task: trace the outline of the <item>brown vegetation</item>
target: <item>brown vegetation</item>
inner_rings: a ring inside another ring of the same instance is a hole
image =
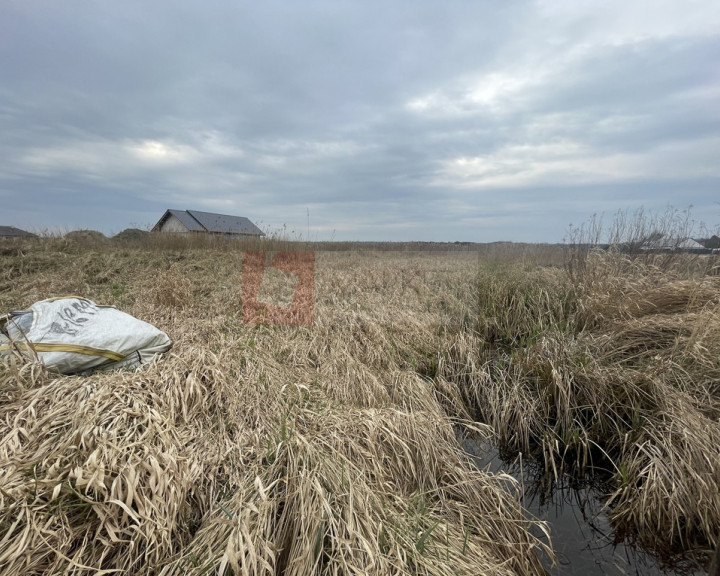
[[[464,373],[464,387],[481,420],[492,425],[505,448],[533,455],[544,463],[549,478],[556,478],[563,469],[581,473],[587,466],[606,467],[615,490],[607,499],[618,538],[626,536],[666,558],[676,553],[714,549],[720,529],[720,279],[717,259],[684,255],[635,257],[616,253],[569,255],[584,258],[573,282],[561,272],[538,269],[520,272],[515,268],[480,273],[480,311],[477,335],[464,337],[450,355],[454,363],[448,374]]]
[[[316,265],[314,327],[250,326],[241,323],[241,258],[236,245],[148,249],[126,247],[81,250],[52,238],[4,256],[0,282],[0,310],[19,309],[38,299],[60,294],[80,294],[116,306],[163,329],[176,340],[172,353],[135,373],[98,374],[90,377],[58,377],[31,365],[5,364],[0,370],[0,567],[2,574],[112,573],[153,574],[536,574],[542,571],[537,554],[542,545],[532,536],[509,477],[493,477],[474,468],[455,438],[454,417],[463,413],[460,390],[450,382],[442,383],[442,394],[429,377],[443,343],[468,313],[475,281],[475,256],[428,256],[424,254],[318,253]]]
[[[711,550],[720,532],[720,278],[715,260],[635,259],[620,254],[568,253],[571,266],[556,266],[562,255],[547,248],[532,254],[530,247],[471,251],[317,251],[315,258],[314,326],[253,326],[242,323],[240,248],[286,249],[293,243],[152,237],[139,242],[84,247],[59,239],[45,239],[0,253],[0,310],[18,309],[51,295],[78,294],[116,306],[163,329],[176,341],[172,353],[137,372],[63,378],[13,360],[0,366],[0,567],[3,574],[107,573],[162,574],[539,574],[543,545],[531,535],[511,478],[476,470],[456,439],[457,430],[472,431],[544,463],[550,479],[563,471],[603,466],[615,491],[608,495],[615,531],[663,554]]]

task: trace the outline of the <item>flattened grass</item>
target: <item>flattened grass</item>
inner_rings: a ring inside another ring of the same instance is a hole
[[[165,330],[176,342],[170,355],[133,373],[106,373],[85,377],[65,377],[10,362],[0,368],[0,572],[10,575],[127,573],[132,574],[539,574],[543,545],[532,536],[510,479],[476,470],[455,439],[454,422],[466,413],[456,381],[433,382],[442,342],[456,332],[472,301],[474,256],[357,253],[320,254],[316,264],[316,321],[313,327],[244,326],[239,297],[242,278],[239,254],[226,246],[147,250],[128,246],[104,248],[104,252],[68,251],[62,257],[40,242],[25,252],[7,256],[6,266],[21,273],[0,279],[8,289],[0,293],[0,309],[15,309],[51,295],[75,293],[115,305]],[[43,265],[61,259],[63,266]]]
[[[171,355],[137,372],[63,378],[13,360],[0,366],[0,571],[7,574],[104,573],[169,574],[538,574],[543,545],[531,536],[511,480],[475,470],[454,437],[458,423],[476,415],[494,442],[540,459],[550,476],[593,465],[608,468],[616,492],[607,495],[615,531],[663,554],[711,549],[720,535],[720,281],[711,262],[673,260],[668,268],[614,254],[591,254],[570,277],[563,269],[538,267],[525,258],[515,264],[470,253],[318,252],[316,261],[315,324],[311,327],[246,326],[241,322],[241,254],[230,245],[112,245],[83,249],[50,239],[5,252],[0,270],[0,310],[17,309],[48,296],[78,293],[125,310],[160,327],[176,340]]]
[[[675,259],[671,268],[659,269],[651,258],[645,262],[614,253],[589,257],[583,274],[571,282],[563,270],[518,271],[517,267],[498,274],[481,273],[478,280],[479,306],[478,326],[475,336],[464,335],[449,349],[444,378],[461,380],[467,400],[476,407],[479,418],[492,426],[505,448],[537,456],[552,477],[566,470],[582,471],[590,464],[608,468],[618,490],[607,498],[618,537],[626,536],[663,555],[711,549],[720,544],[720,350],[718,305],[720,301],[720,283],[717,276],[705,274],[712,266],[694,267],[691,273],[681,259]]]

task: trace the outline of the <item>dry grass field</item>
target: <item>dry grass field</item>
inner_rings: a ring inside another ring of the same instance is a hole
[[[38,242],[0,245],[0,311],[19,309],[50,296],[74,294],[115,306],[164,330],[175,342],[170,354],[136,371],[60,377],[16,356],[0,365],[0,573],[9,575],[64,574],[331,574],[526,575],[543,573],[539,557],[553,553],[531,534],[532,522],[526,519],[512,478],[477,470],[458,442],[458,434],[474,434],[541,460],[550,476],[590,466],[605,469],[616,492],[607,495],[616,532],[660,553],[704,553],[720,543],[720,278],[716,261],[695,258],[634,261],[623,255],[572,253],[566,256],[531,250],[317,250],[315,257],[315,305],[313,326],[255,326],[242,323],[240,249],[262,246],[146,240],[123,243],[44,239]],[[290,249],[291,243],[273,242],[268,249]]]

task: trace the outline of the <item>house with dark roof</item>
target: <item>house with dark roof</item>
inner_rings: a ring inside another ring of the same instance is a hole
[[[152,232],[177,233],[188,234],[192,233],[222,235],[233,237],[255,237],[264,236],[263,232],[247,218],[238,216],[226,215],[193,210],[182,210],[168,209],[153,228]]]
[[[36,235],[32,233],[16,228],[12,226],[0,226],[0,239],[6,239],[27,238],[36,237]]]
[[[643,240],[640,245],[640,250],[651,252],[682,252],[699,253],[710,252],[704,246],[691,238],[682,238],[669,236],[661,233],[653,233]]]

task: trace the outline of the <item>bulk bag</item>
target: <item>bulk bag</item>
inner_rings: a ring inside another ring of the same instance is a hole
[[[123,368],[134,368],[171,348],[172,342],[167,335],[152,325],[110,306],[99,306],[92,301],[81,297],[63,297],[44,300],[33,304],[29,310],[13,312],[0,317],[0,356],[10,354],[14,350],[39,361],[49,369],[65,374],[89,373],[93,371]]]

